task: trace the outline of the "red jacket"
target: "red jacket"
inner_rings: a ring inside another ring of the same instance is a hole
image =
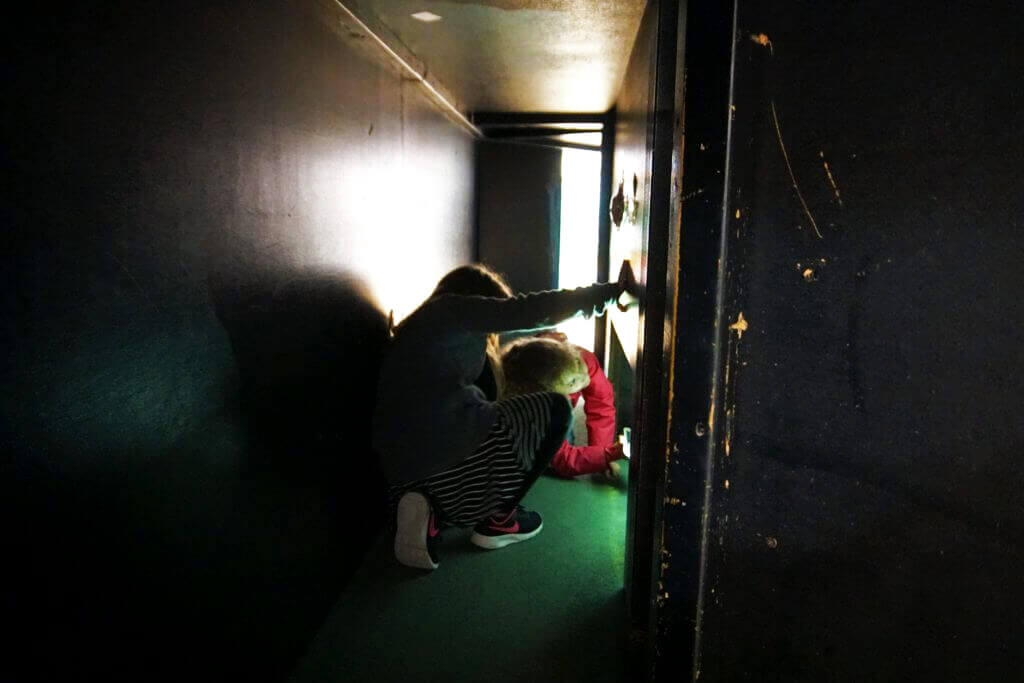
[[[586,417],[588,440],[588,446],[574,446],[565,441],[554,456],[550,467],[558,474],[567,477],[604,471],[608,466],[605,454],[606,449],[614,443],[616,435],[616,424],[613,387],[601,368],[596,356],[588,350],[576,347],[588,368],[590,376],[590,384],[580,392],[570,396],[573,406],[577,404],[580,397],[584,398],[584,410]]]

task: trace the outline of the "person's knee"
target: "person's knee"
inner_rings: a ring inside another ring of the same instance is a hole
[[[552,433],[561,434],[564,440],[572,425],[573,408],[571,403],[567,396],[557,393],[550,393],[552,405],[551,414]]]
[[[543,457],[553,456],[557,450],[568,437],[572,426],[573,412],[571,404],[567,396],[557,393],[547,393],[550,406],[549,421],[546,435],[541,444],[540,450]]]

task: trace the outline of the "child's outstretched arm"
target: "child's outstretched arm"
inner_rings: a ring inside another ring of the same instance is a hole
[[[599,283],[586,287],[568,290],[557,290],[520,294],[507,298],[498,298],[475,296],[443,295],[426,304],[434,309],[435,320],[452,327],[477,332],[497,332],[519,330],[534,330],[553,326],[576,315],[598,315],[625,290],[617,283]]]

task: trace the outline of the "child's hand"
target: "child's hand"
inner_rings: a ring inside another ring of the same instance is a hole
[[[641,289],[635,278],[630,262],[628,260],[624,260],[620,268],[617,283],[621,291],[620,298],[626,293],[626,303],[617,302],[617,306],[621,311],[625,311],[641,297]]]
[[[617,442],[605,448],[605,456],[606,462],[610,465],[614,463],[614,461],[625,459],[625,455],[623,445],[622,443]]]
[[[607,469],[597,475],[605,483],[611,484],[613,485],[620,484],[622,480],[621,472],[621,468],[618,462],[613,461],[608,463]]]

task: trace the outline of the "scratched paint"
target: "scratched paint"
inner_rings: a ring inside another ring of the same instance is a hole
[[[699,189],[691,192],[687,194],[682,197],[681,202],[685,202],[698,196],[704,193],[704,188],[699,188]]]
[[[754,42],[769,49],[769,53],[773,56],[774,52],[773,44],[768,35],[762,33],[750,34],[750,39]]]
[[[728,457],[731,455],[731,445],[733,433],[733,425],[735,413],[735,409],[731,408],[726,411],[726,421],[724,445],[725,456]]]
[[[824,170],[827,178],[833,190],[834,195],[839,206],[842,207],[843,203],[838,185],[835,179],[835,177],[829,164],[825,158],[823,150],[819,151],[819,156],[822,160]]]
[[[781,128],[778,117],[777,110],[774,100],[771,100],[771,106],[772,114],[778,141],[791,180],[792,186],[803,209],[819,239],[823,239],[823,236],[818,227],[817,223],[808,206],[803,196],[793,170],[783,139]]]
[[[729,329],[737,331],[738,337],[740,340],[743,334],[749,327],[748,321],[744,317],[742,311],[738,315],[737,320],[729,326]]]

